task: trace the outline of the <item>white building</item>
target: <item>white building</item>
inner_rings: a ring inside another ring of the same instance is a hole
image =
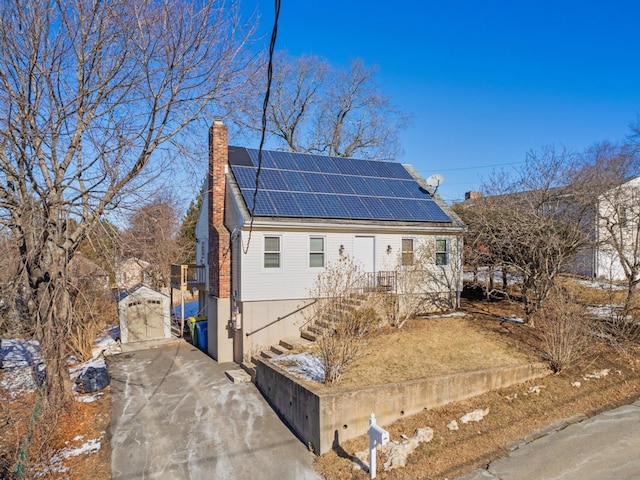
[[[219,362],[238,361],[258,348],[277,343],[280,339],[297,335],[304,318],[303,312],[295,312],[309,302],[309,293],[319,272],[344,255],[352,256],[374,278],[382,278],[381,274],[397,268],[398,258],[412,262],[413,252],[420,244],[428,244],[433,251],[433,272],[447,281],[433,283],[433,287],[457,298],[461,287],[461,263],[463,223],[411,167],[392,162],[337,158],[283,152],[263,151],[255,209],[254,204],[255,181],[258,168],[258,151],[239,147],[229,147],[227,127],[217,120],[210,130],[210,158],[208,191],[203,202],[196,230],[197,242],[197,263],[208,267],[206,304],[209,321],[209,354]]]

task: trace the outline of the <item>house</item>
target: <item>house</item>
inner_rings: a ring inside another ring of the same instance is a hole
[[[571,206],[578,205],[581,211],[580,218],[567,217],[579,224],[587,239],[586,247],[570,259],[564,267],[564,272],[585,277],[602,279],[610,281],[626,281],[633,275],[637,279],[640,273],[640,177],[619,181],[611,180],[604,186],[594,185],[591,190],[597,188],[600,194],[591,192],[584,198],[576,198],[571,188],[555,187],[551,196],[553,207],[548,207],[553,211],[562,211],[571,216],[575,209]],[[466,192],[465,197],[465,205],[471,205],[483,195],[479,192]],[[524,195],[528,192],[509,194],[505,196],[515,198],[516,195]]]
[[[434,248],[433,270],[443,277],[456,279],[454,283],[442,282],[444,293],[458,295],[461,288],[461,247],[464,224],[410,166],[397,163],[263,150],[255,208],[253,202],[258,164],[258,150],[229,146],[227,127],[218,119],[209,131],[209,184],[196,229],[197,243],[197,262],[206,265],[208,285],[204,299],[209,320],[208,337],[209,353],[215,360],[242,362],[244,357],[283,338],[299,335],[310,291],[317,276],[329,263],[346,254],[357,260],[366,272],[374,274],[395,269],[400,255],[406,262],[413,254],[413,249],[424,241]]]
[[[116,288],[119,290],[126,290],[131,288],[138,284],[145,284],[149,283],[151,279],[150,268],[150,263],[135,257],[130,257],[125,260],[120,262],[116,265],[115,274]]]
[[[587,270],[583,272],[593,277],[617,281],[624,281],[632,277],[637,279],[640,272],[640,177],[636,177],[609,189],[598,197],[596,209],[595,233],[596,247],[585,254]]]

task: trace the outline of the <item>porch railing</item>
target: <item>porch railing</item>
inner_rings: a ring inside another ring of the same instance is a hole
[[[362,275],[356,282],[353,289],[358,293],[397,293],[397,275],[395,271],[379,271],[377,272],[369,272]]]

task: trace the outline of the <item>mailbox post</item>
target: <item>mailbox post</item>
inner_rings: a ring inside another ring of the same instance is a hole
[[[370,463],[370,475],[372,479],[376,477],[376,447],[379,445],[383,446],[389,443],[389,433],[376,424],[376,419],[373,413],[370,416],[368,433],[369,437]]]

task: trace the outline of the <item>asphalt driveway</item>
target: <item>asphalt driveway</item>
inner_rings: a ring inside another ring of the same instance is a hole
[[[125,353],[111,357],[108,368],[111,376],[113,411],[111,426],[112,472],[113,479],[245,479],[312,480],[321,479],[311,468],[313,456],[279,419],[252,383],[234,384],[224,375],[225,370],[237,368],[234,364],[219,364],[189,344],[181,344]]]

